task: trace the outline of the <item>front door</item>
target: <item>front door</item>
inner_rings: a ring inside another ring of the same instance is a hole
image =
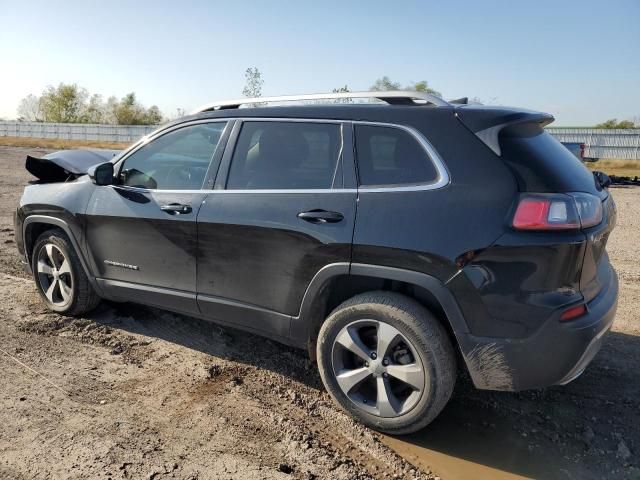
[[[237,323],[254,330],[285,336],[289,334],[290,318],[298,314],[304,292],[315,274],[326,264],[350,261],[356,204],[356,190],[343,188],[343,129],[340,122],[324,121],[280,121],[252,120],[238,123],[229,143],[236,148],[227,148],[215,189],[208,195],[198,215],[199,260],[197,289],[199,305],[202,313],[218,320]]]
[[[202,189],[205,181],[221,155],[223,133],[226,122],[199,122],[171,128],[162,132],[121,160],[116,166],[117,177],[115,185],[96,187],[86,211],[86,233],[88,254],[100,285],[107,295],[118,298],[130,299],[178,311],[197,313],[196,292],[196,256],[197,242],[196,219],[206,194]]]

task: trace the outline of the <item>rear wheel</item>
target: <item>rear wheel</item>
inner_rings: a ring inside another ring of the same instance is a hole
[[[42,234],[37,240],[33,250],[32,263],[33,275],[40,294],[50,310],[70,316],[80,315],[94,309],[101,300],[93,289],[81,265],[80,260],[65,234],[58,230],[50,230]]]
[[[437,416],[450,398],[455,382],[456,368],[453,348],[443,327],[433,315],[415,300],[393,292],[372,292],[359,295],[343,303],[327,318],[320,331],[317,346],[317,355],[321,377],[329,393],[346,411],[371,428],[393,434],[407,434],[423,428]]]

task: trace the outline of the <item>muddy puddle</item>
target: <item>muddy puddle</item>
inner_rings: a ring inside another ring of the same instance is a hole
[[[418,467],[427,469],[446,480],[508,480],[533,478],[538,479],[563,479],[584,478],[576,475],[576,465],[563,457],[553,445],[546,445],[513,427],[517,417],[513,419],[492,413],[486,409],[470,405],[462,398],[455,398],[429,427],[416,434],[402,437],[393,437],[385,436],[383,441],[400,455]]]

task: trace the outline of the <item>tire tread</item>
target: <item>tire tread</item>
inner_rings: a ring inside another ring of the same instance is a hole
[[[392,434],[408,434],[424,428],[440,413],[450,398],[455,385],[457,369],[454,350],[445,329],[434,315],[416,300],[399,293],[386,291],[372,291],[357,295],[345,301],[333,310],[321,328],[317,347],[318,363],[324,383],[332,397],[346,410],[364,423],[377,430]],[[407,414],[412,417],[407,421],[389,420],[363,413],[347,399],[344,403],[341,398],[342,392],[334,391],[334,386],[325,380],[326,374],[334,375],[327,370],[322,359],[322,351],[332,347],[326,345],[328,332],[336,318],[356,314],[361,310],[374,308],[378,310],[414,332],[411,341],[415,343],[415,347],[425,352],[431,351],[430,359],[433,363],[433,368],[436,378],[431,381],[431,390],[435,393],[427,404],[427,408],[418,416]]]
[[[37,272],[35,268],[37,261],[37,253],[40,249],[42,242],[53,243],[62,248],[68,256],[74,276],[74,298],[69,308],[65,310],[59,310],[55,309],[56,312],[67,316],[78,316],[89,312],[97,307],[101,300],[93,288],[82,266],[79,256],[71,244],[66,234],[62,231],[58,229],[52,229],[44,232],[37,238],[32,254],[32,266],[34,266],[33,274],[38,286]]]

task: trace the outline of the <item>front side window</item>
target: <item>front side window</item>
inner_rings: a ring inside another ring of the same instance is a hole
[[[119,178],[121,185],[150,189],[173,190],[193,190],[201,188],[214,153],[225,126],[226,122],[215,122],[188,126],[170,132],[155,139],[132,154],[124,161]]]
[[[355,125],[356,148],[359,182],[361,186],[401,185],[430,183],[437,179],[437,172],[426,151],[414,136],[403,129],[392,127],[368,125]]]
[[[247,121],[243,125],[234,151],[226,189],[327,189],[332,187],[340,154],[342,141],[339,124],[304,122]]]

